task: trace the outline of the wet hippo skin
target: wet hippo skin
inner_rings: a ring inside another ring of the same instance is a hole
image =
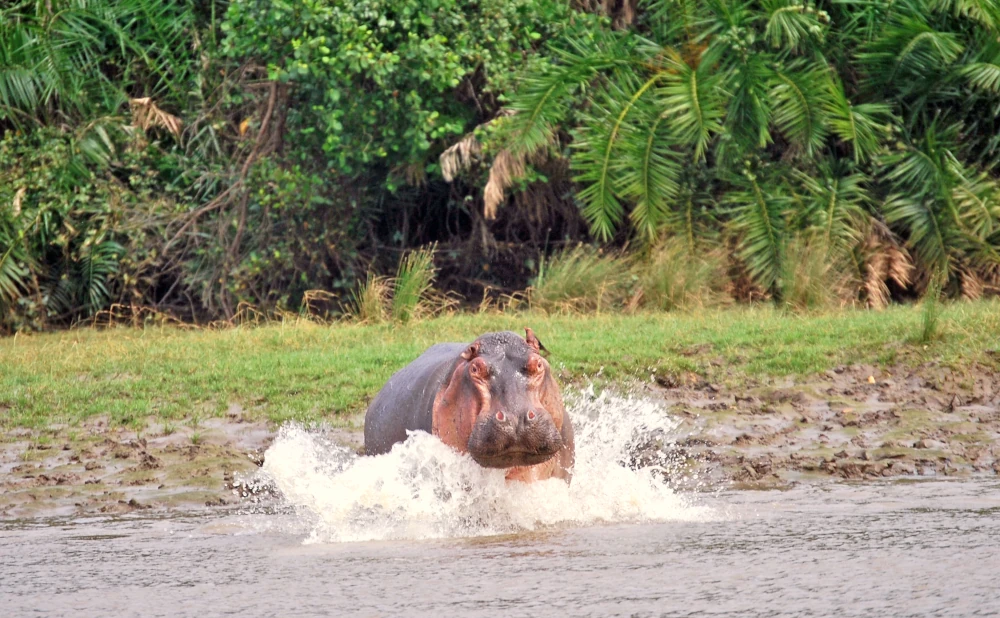
[[[541,343],[529,328],[524,339],[511,331],[484,334],[470,344],[446,343],[434,345],[411,363],[393,375],[376,396],[366,412],[364,433],[366,454],[376,455],[388,452],[394,444],[404,441],[408,431],[421,430],[434,434],[446,444],[469,455],[483,467],[506,469],[508,480],[535,481],[554,477],[569,480],[574,459],[573,429],[548,362],[540,355]]]

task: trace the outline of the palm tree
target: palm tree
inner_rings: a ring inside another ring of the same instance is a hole
[[[1000,29],[1000,6],[991,0],[895,0],[816,2],[797,0],[652,0],[631,30],[605,30],[565,43],[554,61],[525,75],[509,107],[513,112],[502,135],[506,151],[525,156],[571,135],[571,164],[576,173],[582,212],[597,239],[607,241],[624,229],[648,242],[664,232],[694,236],[691,196],[698,196],[695,210],[711,212],[719,229],[738,238],[738,254],[757,284],[780,297],[783,254],[790,240],[807,234],[829,257],[854,263],[861,278],[865,266],[856,260],[874,225],[888,224],[903,240],[924,274],[917,283],[939,278],[973,290],[964,280],[990,276],[1000,267],[1000,187],[993,173],[1000,159]],[[882,242],[892,243],[893,234],[881,234]]]

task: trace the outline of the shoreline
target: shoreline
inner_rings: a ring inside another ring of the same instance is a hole
[[[845,366],[799,380],[789,378],[757,381],[736,389],[709,383],[694,374],[661,375],[657,381],[633,386],[632,392],[657,400],[679,424],[672,432],[645,436],[624,465],[643,466],[667,462],[669,482],[682,491],[721,487],[766,489],[786,487],[796,483],[912,477],[959,477],[1000,475],[1000,371],[975,364],[960,371],[929,363],[913,368],[882,368],[866,365]],[[178,427],[154,420],[141,432],[108,425],[108,418],[90,419],[75,426],[55,425],[43,430],[11,429],[0,446],[0,519],[192,510],[244,505],[245,481],[253,475],[278,429],[275,425],[249,418],[239,406],[233,404],[224,416]],[[362,446],[361,418],[352,416],[347,427],[318,428],[334,441],[358,451]]]

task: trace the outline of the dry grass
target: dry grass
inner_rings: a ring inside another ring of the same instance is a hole
[[[538,275],[529,293],[532,307],[548,312],[600,312],[604,310],[621,307],[632,279],[629,260],[618,255],[597,251],[590,247],[579,245],[562,252],[549,260],[541,262]]]
[[[369,272],[366,279],[365,283],[359,286],[352,296],[348,311],[357,320],[363,323],[378,324],[386,321],[388,317],[388,308],[393,284],[389,278],[373,274]]]
[[[842,308],[853,304],[857,294],[851,284],[852,278],[843,260],[832,254],[825,244],[807,236],[798,236],[788,243],[782,264],[781,289],[782,293],[781,302],[787,308],[798,311],[837,308]]]
[[[724,252],[704,250],[693,253],[683,239],[669,237],[655,247],[645,259],[637,262],[633,268],[639,287],[630,304],[634,307],[640,306],[647,309],[668,311],[722,306],[731,302],[731,298],[726,292],[726,256]]]

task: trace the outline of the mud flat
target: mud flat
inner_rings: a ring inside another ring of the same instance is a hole
[[[803,381],[781,380],[730,390],[699,381],[696,376],[667,377],[651,388],[682,422],[673,436],[657,436],[637,450],[633,466],[669,453],[681,464],[681,476],[696,476],[701,483],[729,481],[743,487],[778,487],[802,481],[829,478],[850,480],[879,479],[891,477],[1000,475],[1000,372],[990,367],[972,366],[960,371],[930,363],[916,368],[839,367]]]
[[[695,374],[664,376],[638,389],[663,402],[666,409],[681,422],[675,431],[642,437],[627,465],[639,466],[667,460],[673,462],[673,483],[682,488],[695,478],[699,489],[727,484],[748,488],[778,487],[821,479],[858,480],[903,477],[1000,475],[1000,370],[978,365],[959,370],[927,363],[915,368],[840,367],[804,380],[780,380],[729,387],[708,383]],[[151,421],[142,433],[108,425],[106,418],[71,426],[54,426],[41,430],[9,430],[0,443],[0,518],[126,513],[151,509],[185,510],[239,506],[248,492],[242,481],[252,476],[274,436],[276,427],[246,418],[237,405],[223,417],[175,427]],[[346,428],[322,430],[330,441],[361,449],[360,418],[352,418]]]
[[[119,514],[156,509],[190,510],[231,506],[239,503],[243,494],[241,480],[251,477],[263,460],[263,454],[274,438],[274,428],[263,422],[246,420],[238,407],[233,406],[225,417],[206,420],[193,427],[189,424],[174,426],[151,421],[145,430],[138,432],[119,427],[109,427],[106,419],[100,418],[74,426],[52,426],[43,431],[18,429],[8,432],[0,446],[0,518],[108,514]],[[352,445],[361,438],[358,430],[327,429],[326,433],[334,440]]]

